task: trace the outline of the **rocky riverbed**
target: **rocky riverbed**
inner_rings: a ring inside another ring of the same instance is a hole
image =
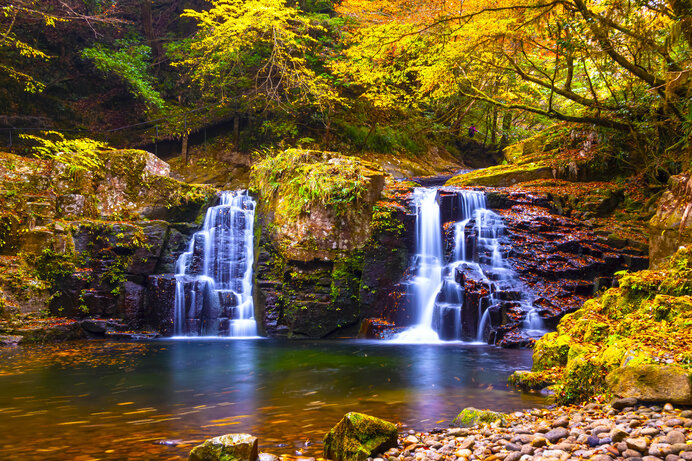
[[[376,456],[368,461],[425,461],[502,460],[506,461],[591,459],[597,461],[606,461],[620,459],[654,461],[692,460],[692,410],[676,408],[669,404],[658,406],[637,405],[632,399],[621,399],[608,404],[589,403],[583,406],[569,406],[528,410],[505,415],[492,423],[436,430],[426,433],[412,431],[400,435],[398,447]]]

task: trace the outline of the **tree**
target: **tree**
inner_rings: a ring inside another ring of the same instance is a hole
[[[393,0],[364,1],[346,0],[339,10],[356,20],[358,24],[348,57],[358,63],[359,80],[367,82],[369,75],[389,75],[393,72],[406,73],[397,67],[402,61],[407,63],[408,79],[415,82],[417,100],[428,98],[439,106],[460,98],[497,107],[502,111],[518,111],[542,117],[595,125],[627,132],[642,131],[677,132],[678,140],[682,129],[689,122],[691,38],[690,7],[686,2],[642,0],[634,2],[615,0],[605,2],[585,0],[500,0],[493,3],[483,0],[421,2],[415,4]],[[659,142],[668,147],[672,142],[659,135]],[[413,60],[410,55],[412,49],[417,53]]]
[[[265,106],[269,104],[303,103],[326,109],[339,99],[326,80],[309,66],[306,56],[317,42],[313,36],[323,30],[321,26],[312,23],[295,8],[286,6],[282,0],[215,0],[211,9],[207,11],[186,10],[183,16],[191,18],[198,22],[199,30],[189,44],[189,56],[178,61],[177,65],[188,70],[192,81],[199,85],[206,98],[217,98],[224,103],[230,99],[234,105],[241,101],[249,106]]]

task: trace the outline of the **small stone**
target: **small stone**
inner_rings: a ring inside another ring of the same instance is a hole
[[[646,456],[641,459],[644,461],[663,461],[661,458],[653,456]]]
[[[592,461],[611,461],[614,459],[610,456],[605,454],[596,454],[598,455],[591,456],[589,459]]]
[[[602,433],[606,433],[610,431],[610,428],[606,426],[602,425],[600,425],[592,429],[592,435],[598,435]]]
[[[458,446],[459,449],[472,449],[474,446],[476,441],[474,437],[466,437]]]
[[[642,437],[638,438],[629,438],[624,441],[630,449],[635,450],[641,453],[645,452],[647,448],[648,444],[646,439]]]
[[[677,454],[683,458],[687,459],[682,452],[692,454],[692,445],[688,445],[685,443],[675,443],[677,444],[672,444],[670,447],[671,453],[676,454]]]
[[[504,447],[507,451],[514,452],[516,451],[517,452],[521,450],[521,448],[520,446],[510,442],[511,443],[507,443]]]
[[[680,453],[680,458],[686,461],[691,461],[692,459],[692,451],[685,451],[687,452]]]
[[[258,458],[259,461],[279,461],[280,459],[279,457],[273,454],[267,453],[259,453]]]
[[[681,459],[680,457],[676,455],[670,454],[665,457],[665,461],[678,461]]]
[[[535,448],[539,448],[547,445],[548,443],[548,439],[545,439],[547,438],[540,436],[536,436],[531,442],[531,446]]]
[[[624,453],[628,448],[626,443],[624,442],[620,442],[614,445],[617,448],[620,453]]]
[[[635,450],[629,449],[627,450],[625,450],[622,454],[623,457],[628,458],[639,458],[641,457],[641,453]]]
[[[524,455],[533,455],[535,451],[533,447],[530,445],[523,445],[521,449],[521,453]]]
[[[621,410],[628,407],[632,407],[636,405],[638,399],[631,397],[628,398],[622,398],[613,400],[610,405],[615,409],[620,410]]]
[[[670,403],[666,403],[663,408],[666,411],[672,411],[674,410],[674,406]]]
[[[680,419],[676,418],[672,418],[665,421],[666,425],[671,427],[682,426],[684,425],[684,421]]]
[[[671,453],[671,448],[670,444],[662,443],[653,443],[649,448],[649,455],[654,456],[660,457],[664,457]]]
[[[685,410],[680,413],[680,417],[685,418],[691,418],[692,416],[692,410]]]
[[[555,420],[551,425],[551,427],[555,428],[562,427],[566,428],[569,424],[569,417],[567,416],[563,416]]]
[[[519,461],[523,455],[522,454],[522,453],[517,451],[510,453],[506,458],[505,456],[504,461]]]
[[[616,428],[612,429],[610,433],[610,437],[613,442],[616,443],[620,442],[626,439],[629,435],[626,431],[620,428],[616,427]]]
[[[403,445],[405,446],[419,443],[419,439],[415,436],[414,435],[410,435],[403,439]]]
[[[547,432],[544,436],[549,442],[553,444],[558,442],[560,440],[569,436],[569,431],[563,427],[558,427]]]
[[[589,436],[587,439],[587,444],[591,447],[595,447],[599,445],[600,445],[600,440],[598,437],[594,436]]]
[[[641,430],[641,435],[648,436],[654,436],[659,434],[660,432],[661,431],[657,428],[653,427],[646,427]]]
[[[552,450],[545,450],[542,454],[543,457],[548,458],[555,458],[560,459],[564,456],[568,454],[561,450],[550,449]]]
[[[685,435],[681,432],[676,430],[672,430],[667,434],[666,438],[666,442],[671,445],[681,443],[685,443],[686,439]]]
[[[462,449],[456,451],[455,454],[458,457],[463,457],[468,458],[472,456],[473,454],[473,452],[469,449]]]

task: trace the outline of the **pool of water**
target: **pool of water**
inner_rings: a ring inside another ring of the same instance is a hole
[[[277,454],[321,456],[323,435],[348,411],[361,411],[418,430],[447,426],[460,409],[470,406],[506,411],[543,404],[540,397],[509,390],[505,382],[512,370],[530,367],[531,351],[462,344],[404,345],[357,341],[278,341],[266,340],[170,340],[147,342],[119,342],[93,341],[41,346],[23,346],[0,349],[0,451],[3,459],[81,460],[98,459],[152,460],[185,458],[191,447],[208,437],[235,432],[247,432],[259,437],[261,450]]]

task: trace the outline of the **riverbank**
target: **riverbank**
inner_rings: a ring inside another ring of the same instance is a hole
[[[488,424],[420,432],[410,431],[399,436],[399,446],[375,457],[374,461],[402,461],[481,460],[526,461],[590,459],[596,461],[609,461],[619,459],[654,461],[692,460],[692,410],[673,406],[669,404],[657,406],[637,405],[635,400],[621,399],[608,404],[593,403],[519,411],[504,416],[504,421],[499,420]]]

